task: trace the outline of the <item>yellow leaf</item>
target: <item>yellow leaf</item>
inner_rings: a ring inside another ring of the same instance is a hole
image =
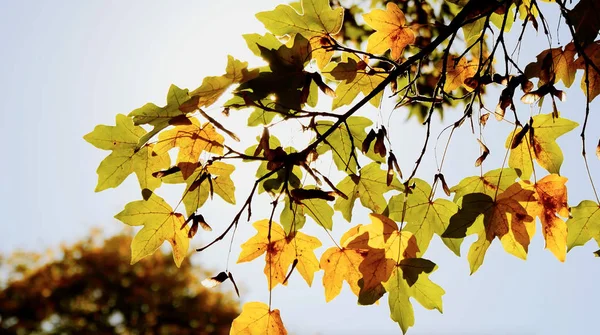
[[[152,254],[157,249],[167,240],[171,245],[173,250],[173,257],[176,264],[179,267],[186,256],[189,245],[189,240],[187,236],[188,228],[180,229],[185,220],[180,213],[174,213],[170,205],[157,195],[151,194],[148,200],[141,200],[128,203],[123,210],[114,217],[126,224],[133,226],[138,226],[142,225],[143,227],[135,236],[131,244],[132,257],[131,262],[132,264],[147,256]]]
[[[471,87],[465,84],[465,81],[469,78],[474,77],[477,72],[478,66],[478,61],[467,61],[464,56],[457,61],[455,56],[450,55],[447,60],[446,67],[446,79],[444,85],[443,91],[450,92],[460,87],[463,87],[469,91],[473,91]],[[442,69],[444,63],[440,63],[438,66]]]
[[[266,252],[266,264],[264,270],[270,290],[278,284],[283,284],[289,268],[296,259],[297,261],[296,268],[310,287],[314,274],[319,268],[319,262],[314,254],[314,249],[320,247],[321,243],[317,238],[298,232],[286,236],[281,225],[273,221],[269,225],[269,220],[260,220],[253,224],[258,233],[242,245],[242,251],[238,259],[238,263],[251,261]]]
[[[368,13],[363,15],[364,21],[376,31],[368,37],[367,52],[375,54],[383,54],[387,49],[391,50],[391,55],[392,59],[397,60],[402,56],[402,52],[406,46],[415,42],[415,34],[413,30],[406,25],[406,20],[404,14],[396,4],[392,2],[388,2],[386,6],[386,10],[375,9]]]
[[[259,302],[248,302],[242,307],[242,312],[238,317],[234,319],[231,326],[230,335],[261,335],[265,334],[274,335],[285,335],[287,332],[282,322],[279,311],[276,309],[271,311],[266,304]]]
[[[164,153],[173,148],[178,147],[179,151],[177,161],[177,165],[181,170],[184,180],[192,175],[198,166],[198,161],[202,151],[219,155],[223,154],[223,145],[224,137],[217,133],[215,127],[208,122],[201,126],[199,122],[196,118],[190,118],[191,124],[187,125],[180,125],[170,130],[162,132],[159,136],[159,140],[155,147],[154,151],[158,154]]]

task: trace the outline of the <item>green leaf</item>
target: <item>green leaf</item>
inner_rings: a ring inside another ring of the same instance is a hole
[[[328,51],[323,48],[325,40],[329,44],[328,39],[328,35],[334,35],[338,33],[342,27],[344,10],[342,8],[330,9],[329,0],[301,0],[301,6],[304,11],[300,12],[288,5],[279,5],[274,10],[262,12],[256,14],[257,19],[263,23],[266,29],[278,36],[289,36],[293,38],[298,34],[303,35],[311,44],[314,53],[313,58],[315,58],[319,67],[322,68],[327,64],[333,55],[333,51]]]
[[[557,138],[574,129],[578,126],[578,123],[561,117],[556,118],[551,114],[540,114],[533,117],[533,139],[530,132],[524,136],[521,142],[516,148],[511,150],[509,160],[509,166],[518,170],[521,179],[529,179],[533,171],[533,167],[532,156],[536,160],[539,165],[551,173],[559,174],[563,159],[563,153],[556,141]],[[521,129],[520,127],[509,135],[506,142],[506,148],[510,148],[514,137]]]
[[[357,164],[356,147],[361,148],[362,143],[366,136],[365,128],[372,125],[372,121],[364,117],[349,117],[346,122],[348,127],[344,124],[341,125],[318,146],[317,150],[320,155],[325,153],[330,150],[332,151],[333,160],[339,170],[353,173],[357,171]],[[334,123],[331,121],[318,121],[316,125],[317,136],[319,136],[327,131]]]
[[[288,197],[286,197],[283,209],[280,216],[280,221],[287,235],[292,231],[298,231],[304,226],[306,219],[306,215],[310,216],[317,224],[329,230],[332,230],[333,222],[333,217],[334,211],[332,207],[326,200],[320,199],[303,199],[300,204],[293,202],[290,209],[290,201]],[[320,189],[314,185],[308,185],[301,187],[306,190]]]
[[[403,229],[413,233],[416,239],[420,254],[425,253],[434,234],[441,236],[447,228],[451,217],[458,212],[458,206],[449,200],[443,199],[430,200],[432,190],[429,184],[421,179],[416,178],[411,180],[416,186],[409,195],[403,193],[392,197],[389,202],[389,217],[398,222],[407,222]],[[447,238],[443,238],[443,243],[458,256],[460,256],[460,246],[463,239]],[[404,210],[406,200],[406,212]]]
[[[418,279],[410,286],[405,277],[407,272],[414,271],[408,264],[402,265],[402,264],[393,271],[389,281],[382,283],[389,295],[388,300],[390,310],[391,318],[399,324],[403,334],[407,332],[408,328],[414,325],[414,311],[409,298],[412,297],[420,303],[424,307],[430,310],[436,309],[442,313],[442,296],[446,293],[443,289],[429,279],[429,273],[433,272],[436,267],[432,268],[428,272],[425,270],[418,275]]]
[[[461,198],[460,210],[450,218],[450,222],[442,237],[453,238],[462,238],[468,235],[477,234],[479,239],[472,244],[468,254],[468,258],[472,274],[482,265],[486,251],[496,237],[499,238],[506,252],[522,259],[526,259],[529,244],[535,229],[535,220],[526,210],[526,202],[533,200],[533,191],[522,188],[521,184],[515,183],[505,191],[497,196],[495,200],[490,196],[480,193],[467,194]]]
[[[361,59],[354,55],[348,56],[344,54],[342,63],[331,63],[323,70],[323,74],[329,79],[339,81],[335,90],[336,96],[333,101],[332,109],[336,109],[342,106],[351,104],[360,92],[366,96],[386,78],[386,74],[372,72]],[[379,107],[383,92],[381,92],[369,101],[375,107]],[[382,70],[374,68],[373,70]]]
[[[181,89],[175,85],[171,85],[167,97],[167,105],[160,107],[152,103],[148,103],[141,107],[132,111],[128,116],[133,118],[134,125],[148,124],[154,126],[152,130],[141,137],[137,145],[140,147],[144,144],[151,138],[165,128],[172,124],[172,120],[178,117],[185,116],[187,113],[179,109],[190,97],[187,89]]]
[[[567,241],[567,247],[569,251],[576,246],[581,246],[587,243],[590,239],[595,238],[600,244],[600,207],[596,202],[585,200],[575,207],[571,208],[571,216],[566,223],[568,228]]]
[[[381,169],[378,163],[373,162],[364,167],[360,171],[360,176],[352,174],[344,178],[336,187],[348,197],[348,199],[338,197],[334,205],[334,209],[341,212],[344,218],[349,222],[351,221],[355,199],[360,199],[362,205],[376,213],[381,213],[385,209],[387,205],[384,194],[392,189],[399,190],[403,187],[395,176],[389,187],[386,183],[387,171]]]
[[[209,165],[204,167],[198,166],[188,178],[184,179],[181,171],[176,173],[171,174],[162,178],[163,183],[174,184],[185,183],[186,187],[182,196],[182,201],[186,209],[186,214],[188,217],[197,211],[197,209],[203,206],[210,194],[211,188],[210,184],[212,183],[212,190],[225,201],[231,204],[235,204],[235,186],[230,176],[235,169],[233,165],[221,162],[213,162]],[[208,178],[211,178],[210,183]]]
[[[187,236],[187,227],[180,229],[185,220],[182,215],[178,213],[174,213],[170,205],[157,195],[151,194],[147,200],[142,200],[130,202],[125,206],[124,210],[117,214],[115,218],[130,226],[143,226],[143,228],[137,233],[132,241],[131,246],[132,255],[131,264],[135,263],[141,259],[153,253],[167,240],[171,245],[173,250],[173,257],[176,264],[179,267],[186,256],[189,245],[189,240]]]
[[[106,189],[119,186],[130,174],[135,172],[141,189],[153,190],[159,187],[161,183],[160,179],[152,177],[152,173],[168,167],[170,163],[170,158],[168,154],[153,154],[153,144],[144,145],[141,149],[136,150],[139,140],[146,132],[143,128],[136,126],[130,118],[119,113],[116,118],[116,126],[98,125],[93,131],[84,136],[85,140],[98,148],[113,151],[100,164],[97,170],[98,182],[95,191],[99,192]]]
[[[518,177],[517,173],[514,169],[508,168],[499,169],[488,171],[482,176],[477,176],[467,177],[461,180],[459,184],[451,188],[450,191],[455,193],[453,201],[456,202],[462,197],[467,194],[476,193],[481,193],[493,197],[505,191],[509,186],[513,184]]]

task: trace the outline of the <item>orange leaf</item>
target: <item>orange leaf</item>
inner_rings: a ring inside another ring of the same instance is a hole
[[[588,100],[591,101],[597,96],[600,95],[600,74],[588,63],[587,70],[587,78],[589,81],[589,93]],[[600,44],[597,42],[591,44],[585,48],[584,52],[596,67],[600,68]],[[578,69],[586,70],[585,60],[582,56],[576,59],[575,64]],[[582,75],[581,86],[582,91],[583,89],[584,94],[588,95],[588,88],[586,84],[586,74]]]
[[[367,52],[377,54],[381,54],[390,48],[392,59],[396,60],[400,59],[403,50],[406,46],[415,42],[415,34],[413,30],[406,26],[406,20],[404,14],[396,4],[392,2],[387,2],[386,10],[376,9],[362,16],[366,23],[377,31],[370,35],[368,39]]]
[[[238,334],[251,335],[267,334],[274,335],[284,335],[288,333],[284,326],[281,319],[279,310],[270,310],[266,304],[259,302],[249,302],[243,305],[241,314],[235,319],[233,321],[231,326],[230,335]]]
[[[450,92],[462,86],[469,91],[473,91],[471,87],[465,84],[466,80],[475,76],[478,68],[478,62],[474,61],[467,61],[465,57],[461,57],[458,61],[455,56],[450,55],[447,60],[446,69],[446,79],[444,85],[443,91]],[[443,65],[442,64],[438,65],[441,69]]]
[[[530,215],[539,217],[542,225],[542,230],[546,243],[546,248],[550,250],[556,257],[559,261],[564,262],[567,250],[567,225],[565,221],[558,216],[569,217],[569,208],[567,202],[567,189],[565,185],[567,178],[555,174],[551,174],[543,178],[533,185],[524,182],[525,188],[528,187],[535,192],[527,204],[526,209]]]
[[[281,225],[273,221],[269,228],[269,220],[260,220],[253,224],[258,233],[242,245],[242,251],[238,259],[238,263],[251,261],[266,252],[266,263],[264,271],[271,289],[278,284],[286,284],[285,280],[288,269],[296,259],[297,261],[296,267],[310,287],[315,273],[319,268],[319,262],[314,254],[313,250],[321,246],[321,242],[317,238],[298,232],[286,236]]]
[[[216,132],[215,127],[209,123],[205,123],[202,127],[196,118],[190,118],[192,124],[177,126],[170,130],[162,132],[159,136],[159,140],[154,150],[157,154],[161,154],[173,148],[178,147],[179,151],[177,159],[177,165],[181,170],[184,180],[193,174],[198,165],[199,156],[203,151],[220,155],[223,154],[223,146],[224,138]]]

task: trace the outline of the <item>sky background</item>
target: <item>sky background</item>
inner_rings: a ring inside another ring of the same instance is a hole
[[[0,137],[5,155],[0,168],[1,181],[0,206],[4,220],[0,226],[0,251],[6,253],[18,249],[40,250],[66,242],[71,243],[87,235],[92,227],[101,227],[108,233],[117,233],[125,226],[113,218],[129,201],[140,199],[138,182],[131,176],[117,189],[94,193],[97,166],[108,153],[94,148],[81,138],[98,124],[113,124],[116,113],[126,113],[150,101],[163,106],[170,83],[192,90],[200,85],[204,76],[223,74],[228,53],[257,66],[261,62],[248,51],[241,34],[265,31],[253,13],[273,9],[280,0],[242,1],[0,1],[0,39],[4,48],[0,54]],[[409,334],[597,334],[596,304],[600,299],[600,290],[596,287],[600,274],[599,260],[590,253],[598,248],[593,243],[571,250],[565,263],[559,263],[549,251],[544,251],[539,226],[526,262],[505,253],[498,241],[494,241],[481,268],[471,277],[466,257],[456,258],[435,236],[425,257],[434,260],[440,267],[430,278],[445,289],[444,314],[425,310],[414,301],[416,322]],[[400,333],[400,328],[389,317],[387,297],[377,306],[357,306],[354,297],[346,285],[338,298],[326,305],[321,281],[323,272],[318,272],[311,288],[295,273],[287,287],[277,287],[273,293],[273,307],[279,309],[288,332],[299,334]],[[372,119],[391,128],[393,149],[405,171],[411,169],[420,149],[425,130],[414,121],[405,122],[405,111],[399,110],[390,115],[392,103],[384,104]],[[242,223],[237,234],[229,266],[243,290],[242,301],[268,301],[262,259],[236,266],[239,245],[255,233],[250,224]],[[561,172],[569,178],[569,204],[574,206],[584,199],[594,198],[582,163],[579,128],[558,140],[566,157]],[[473,164],[478,154],[478,145],[469,127],[462,127],[452,141],[444,172],[450,186],[457,184],[462,177],[480,174]],[[216,201],[206,205],[203,213],[215,231],[211,234],[201,232],[191,243],[194,248],[204,245],[224,229],[233,215],[233,208]],[[504,142],[511,128],[491,119],[485,134],[492,153],[484,164],[484,171],[501,166]],[[593,155],[595,142],[600,135],[599,101],[593,102],[588,134],[591,170],[596,181],[600,182],[600,163]],[[193,260],[219,272],[226,267],[228,242],[200,254],[193,254]],[[568,91],[568,103],[558,103],[563,116],[582,123],[584,96],[575,89]],[[537,52],[548,47],[546,38],[530,33],[520,57],[523,64],[533,61]],[[244,168],[233,173],[238,203],[247,196],[254,168]],[[346,230],[357,223],[368,223],[367,211],[356,212],[351,226],[337,212],[334,218],[334,237],[338,238]],[[241,138],[253,139],[262,129],[244,129],[246,113],[233,111],[230,119]],[[430,182],[436,170],[431,148],[417,176]],[[318,257],[332,244],[322,231],[307,223],[306,233],[320,237],[325,246],[316,250]],[[181,188],[163,186],[157,193],[173,203],[178,200]],[[255,220],[268,216],[267,198],[254,202]],[[460,117],[460,111],[446,111],[445,125]],[[538,108],[520,105],[519,113],[538,113]],[[486,106],[495,108],[497,94],[491,93]],[[436,117],[433,133],[436,137],[443,123]],[[473,241],[472,236],[463,243],[463,256]],[[299,145],[300,140],[291,136],[285,144]],[[243,150],[252,143],[242,143],[236,148]],[[541,112],[551,112],[548,103]],[[218,107],[208,111],[218,115]],[[573,88],[579,85],[579,76]]]

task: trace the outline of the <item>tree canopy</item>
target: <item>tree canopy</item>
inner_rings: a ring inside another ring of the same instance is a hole
[[[249,262],[264,257],[268,292],[278,285],[286,285],[289,276],[300,275],[311,287],[315,273],[322,270],[325,300],[335,299],[345,280],[361,305],[372,305],[387,296],[391,317],[405,333],[415,322],[412,301],[441,312],[444,290],[428,278],[438,267],[427,250],[435,234],[458,257],[465,236],[476,235],[466,254],[472,275],[483,265],[487,250],[497,237],[505,252],[525,260],[539,220],[546,247],[560,262],[565,261],[567,252],[594,239],[600,244],[600,205],[588,163],[590,119],[590,104],[600,93],[596,81],[600,76],[598,4],[592,0],[565,2],[561,0],[372,1],[368,4],[349,1],[303,0],[255,14],[268,33],[243,35],[250,51],[264,60],[264,66],[249,68],[248,63],[229,55],[224,75],[205,77],[199,87],[190,90],[171,85],[164,106],[148,103],[126,115],[118,114],[114,125],[100,125],[84,137],[87,142],[111,153],[99,164],[97,191],[117,187],[134,172],[141,188],[140,198],[129,203],[115,217],[127,225],[141,227],[131,244],[132,263],[150,257],[166,240],[171,245],[176,266],[185,261],[197,230],[218,231],[211,242],[196,249],[199,253],[217,243],[240,243],[242,250],[236,262]],[[560,175],[564,155],[557,138],[574,135],[577,128],[582,141],[582,167],[587,173],[593,199],[572,205],[567,198],[567,176]],[[455,185],[448,185],[445,175],[452,167],[445,163],[454,133],[465,128],[477,143],[479,175],[466,176]],[[232,325],[231,333],[287,333],[279,311],[268,302],[248,302]],[[403,143],[391,143],[389,134],[399,131],[401,125],[386,123],[381,116],[384,111],[417,118],[427,130],[418,153],[411,168],[404,164]],[[581,125],[560,113],[568,92],[579,89],[586,96]],[[202,215],[205,206],[220,199],[234,208],[229,223],[221,227]],[[524,33],[532,30],[546,39],[535,60],[519,58]],[[240,201],[235,169],[256,167],[256,180],[247,183],[250,190]],[[308,221],[328,232],[336,228],[346,232],[340,240],[321,240],[302,231]],[[229,125],[241,119],[262,131],[259,136],[238,136]],[[181,184],[181,196],[170,203],[159,195],[161,184]],[[560,36],[561,45],[552,37],[559,28],[550,25],[544,14],[550,9],[561,14],[557,24],[566,28],[567,36]],[[235,241],[235,232],[244,221],[251,221],[257,234],[247,241]],[[440,134],[430,132],[435,114],[451,120]],[[213,277],[211,284],[234,279],[226,257],[225,271]],[[305,142],[288,147],[288,140],[275,135],[282,133],[299,134]],[[432,160],[433,149],[437,171],[433,176],[420,173],[422,165]],[[353,215],[360,207],[370,212],[370,222],[353,222]],[[251,209],[259,202],[270,209],[270,215],[256,218]],[[489,134],[496,125],[509,125],[501,139]],[[489,155],[504,157],[501,166],[489,165]],[[491,153],[490,146],[499,142],[504,150]],[[595,152],[600,159],[600,142]],[[354,225],[344,227],[342,219]]]
[[[228,334],[232,320],[239,314],[237,303],[227,295],[209,290],[200,285],[199,278],[206,277],[206,273],[186,259],[177,267],[171,259],[171,255],[160,251],[130,266],[131,253],[129,248],[132,238],[128,235],[117,235],[104,240],[97,234],[92,234],[89,238],[62,249],[60,259],[47,260],[49,255],[30,252],[16,252],[5,257],[0,264],[3,277],[0,288],[0,326],[3,334],[160,334]]]

